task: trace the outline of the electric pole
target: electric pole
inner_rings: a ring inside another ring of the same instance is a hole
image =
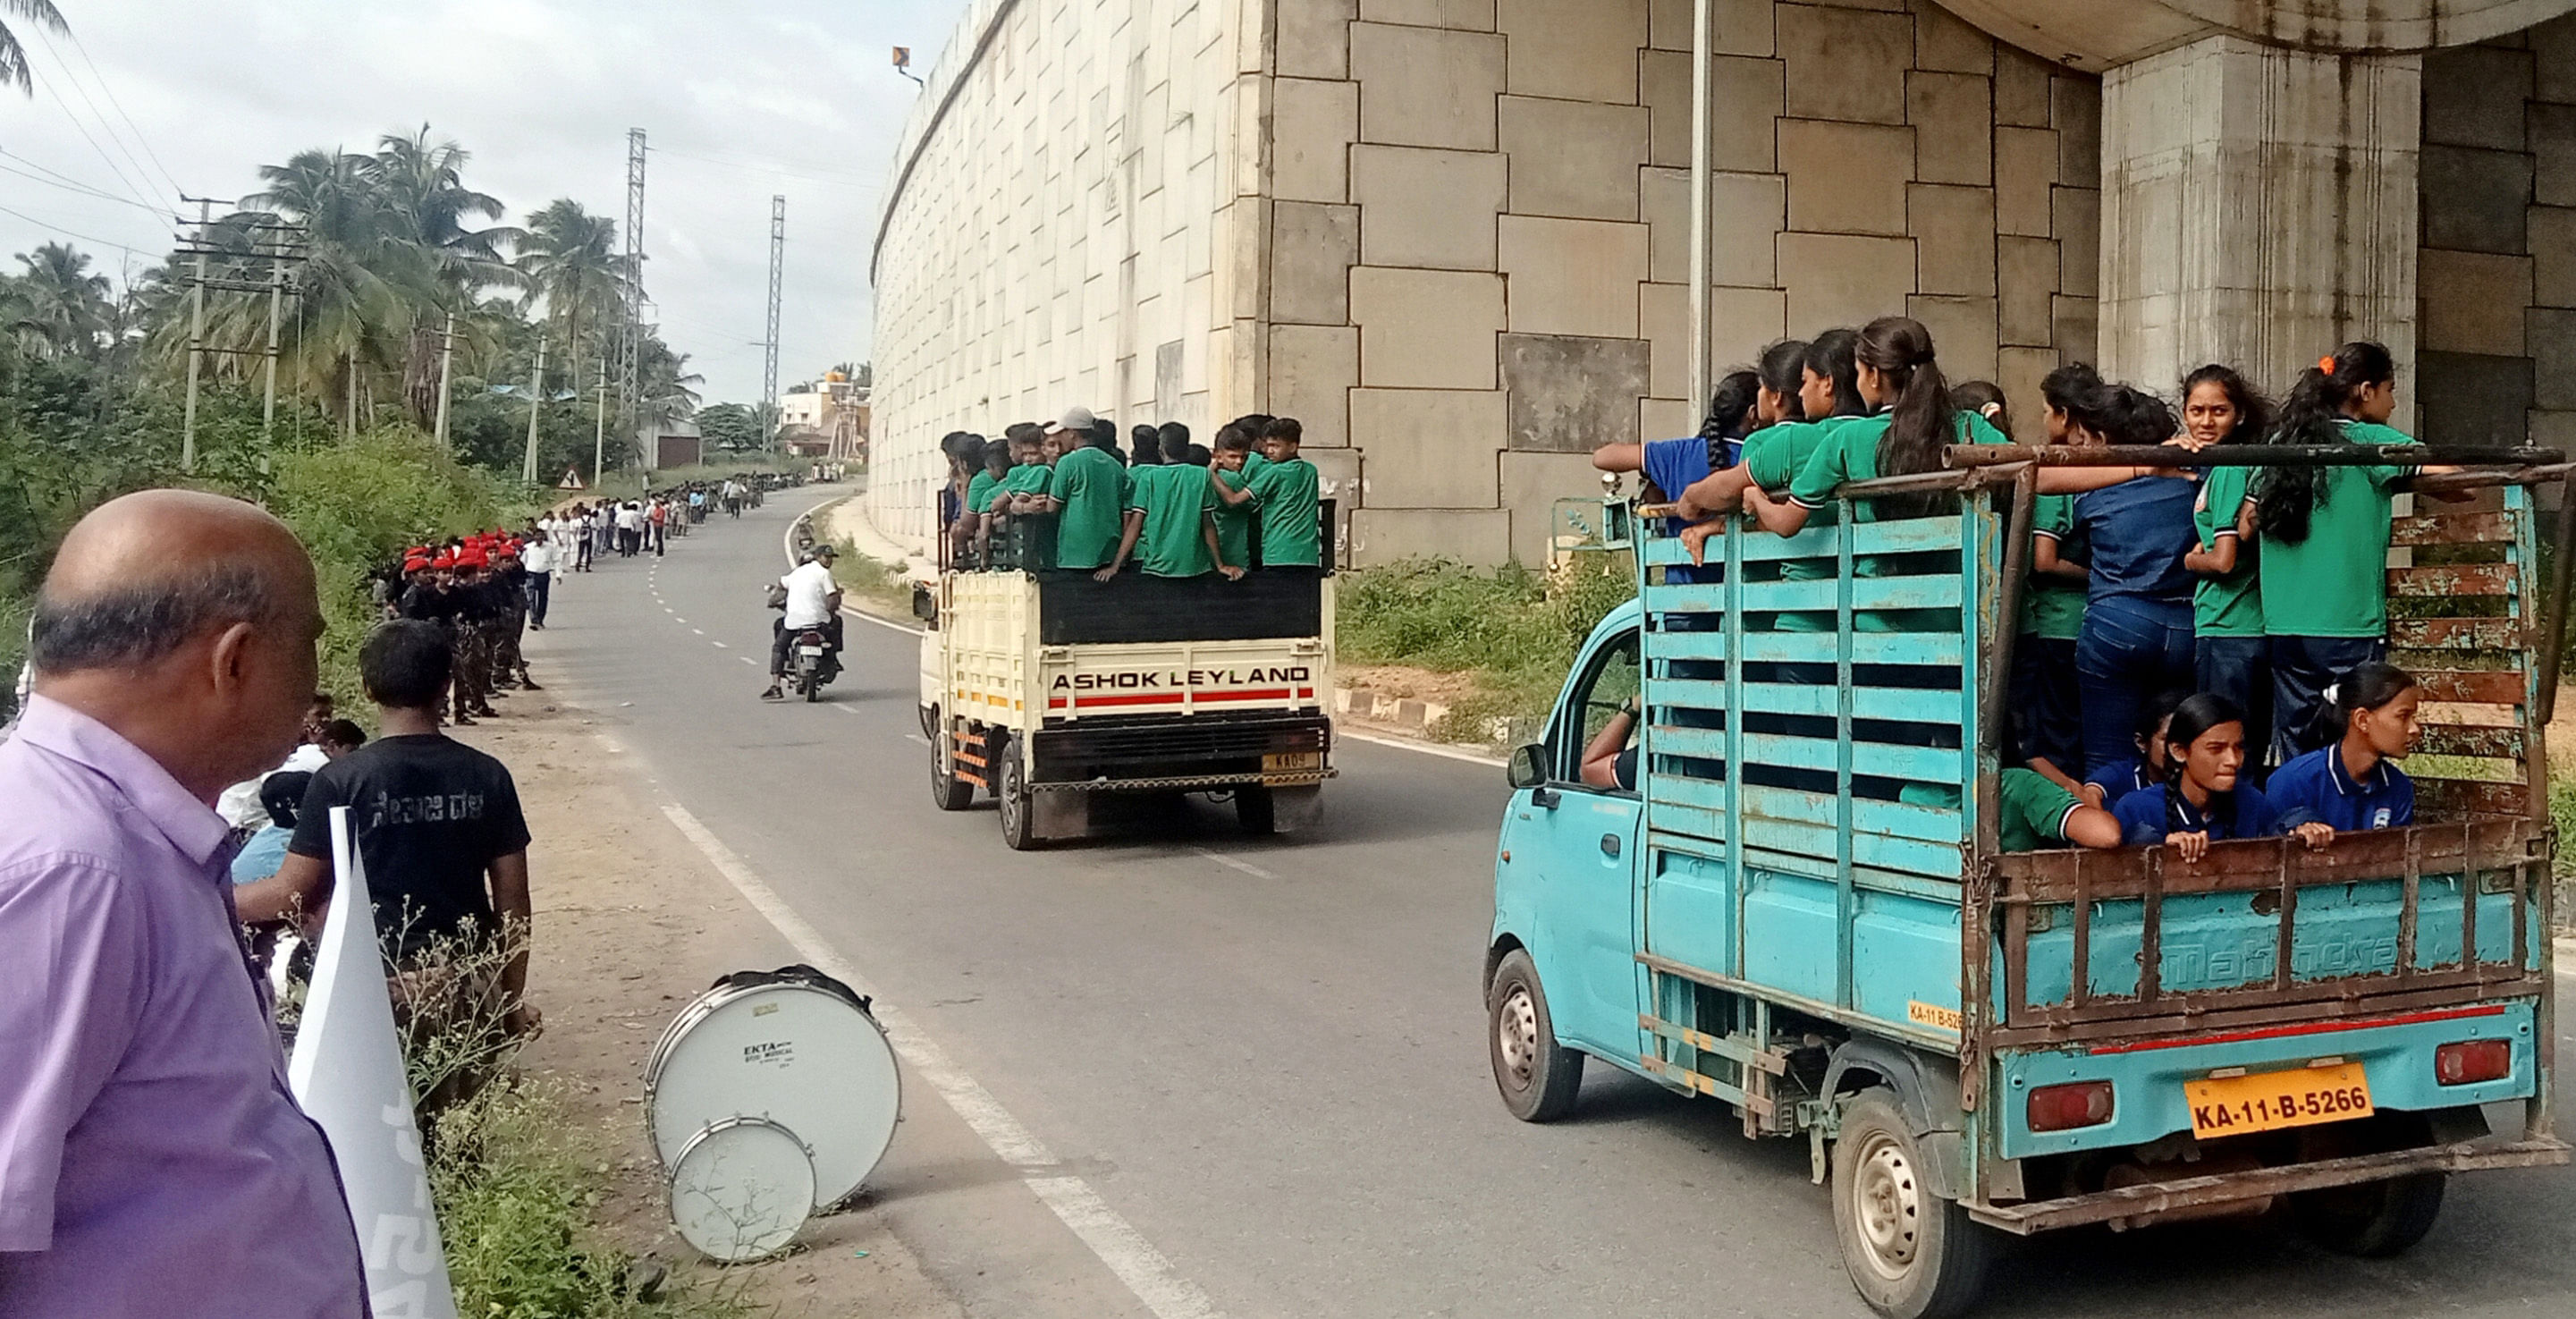
[[[599,362],[597,386],[597,415],[594,446],[594,464],[590,481],[595,489],[598,484],[604,459],[604,440],[607,416],[608,385],[607,378],[607,358],[604,351]]]
[[[779,414],[778,375],[782,294],[783,252],[786,218],[786,197],[774,194],[771,220],[762,417],[764,427],[763,444],[765,449],[775,449]]]
[[[284,289],[285,241],[282,237],[278,243],[278,251],[270,259],[269,316],[264,367],[263,442],[269,441],[273,436],[276,401],[276,383],[280,346],[282,300]]]
[[[523,479],[532,486],[537,480],[537,454],[538,430],[543,401],[543,386],[546,343],[541,337],[538,345],[531,385],[531,406],[523,466]]]
[[[450,430],[449,426],[451,390],[450,386],[455,315],[452,311],[446,314],[442,337],[442,344],[439,367],[439,395],[435,417],[435,438],[442,448],[450,447]]]
[[[644,262],[644,213],[647,145],[645,129],[631,128],[628,135],[626,243],[626,312],[620,368],[622,384],[622,425],[635,438],[649,468],[654,456],[641,437],[641,411],[638,398]]]
[[[190,295],[191,323],[186,391],[183,415],[182,471],[193,471],[196,459],[195,427],[202,352],[205,334],[205,286],[207,275],[206,230],[210,222],[211,199],[183,197],[182,201],[197,201],[201,212],[197,235],[198,250],[194,264]]]

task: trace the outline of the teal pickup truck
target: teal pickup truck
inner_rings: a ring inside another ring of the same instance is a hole
[[[1712,539],[1697,570],[1656,517],[1602,510],[1632,533],[1641,589],[1584,644],[1541,741],[1513,753],[1484,978],[1492,1068],[1506,1107],[1530,1122],[1567,1114],[1587,1058],[1732,1107],[1748,1137],[1806,1137],[1855,1287],[1890,1319],[1955,1315],[1973,1308],[2000,1234],[2265,1212],[2278,1204],[2321,1245],[2365,1256],[2401,1252],[2430,1229],[2449,1173],[2568,1162],[2551,1124],[2551,856],[2543,730],[2565,611],[2567,573],[2538,582],[2530,486],[2567,473],[2524,450],[2475,470],[2415,479],[2473,499],[2395,522],[2392,646],[2427,687],[2415,827],[2344,835],[2322,852],[2277,838],[2214,843],[2196,865],[2161,847],[2004,853],[1998,843],[2000,733],[2037,468],[2067,451],[2001,448],[1950,453],[1956,470],[1845,487],[1840,512],[1788,540],[1741,524]],[[1582,751],[1631,698],[1642,711],[1630,790],[1584,782]],[[1936,492],[1927,516],[1856,520],[1856,497]],[[2519,1102],[2520,1130],[2491,1133],[2483,1105]]]

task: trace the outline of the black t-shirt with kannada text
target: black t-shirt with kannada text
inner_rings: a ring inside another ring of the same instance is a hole
[[[329,810],[348,805],[355,846],[364,865],[380,942],[398,958],[412,958],[440,939],[474,939],[498,932],[484,874],[494,859],[525,850],[530,839],[512,777],[499,760],[440,734],[382,736],[314,773],[289,850],[296,855],[330,859]]]

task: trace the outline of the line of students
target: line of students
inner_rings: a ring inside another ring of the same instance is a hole
[[[2390,700],[2385,585],[2393,483],[2441,467],[2283,465],[2177,469],[2140,466],[2043,467],[2013,683],[2015,769],[2006,773],[2007,839],[2090,844],[2239,836],[2270,825],[2267,806],[2236,812],[2235,776],[2262,784],[2265,763],[2310,764],[2300,790],[2404,779],[2386,760],[2404,748],[2359,757],[2349,734],[2358,710],[2335,701],[2336,683]],[[1706,542],[1739,507],[1764,529],[1790,537],[1832,511],[1834,489],[1849,482],[1937,470],[1949,443],[2006,443],[2006,400],[1990,382],[1947,383],[1926,328],[1907,317],[1767,348],[1759,364],[1725,376],[1699,436],[1598,450],[1597,468],[1644,473],[1650,492],[1675,504],[1694,565],[1704,562]],[[2236,371],[2212,364],[2184,379],[2182,415],[2152,393],[2106,382],[2087,366],[2060,367],[2043,382],[2048,442],[2080,445],[2413,444],[2386,424],[2394,409],[2394,363],[2383,346],[2352,342],[2302,373],[2278,415]],[[1855,519],[1913,515],[1930,506],[1925,496],[1884,496],[1855,504]],[[2166,760],[2169,749],[2214,738],[2231,728],[2237,759],[2220,775],[2216,750]],[[2115,808],[2152,789],[2156,820],[2130,824]],[[1830,564],[1789,561],[1783,576],[1830,576]],[[1822,618],[1782,613],[1780,630],[1829,628]],[[2339,781],[2314,767],[2339,745],[2347,751]],[[1905,628],[1902,614],[1856,619],[1855,628]],[[2281,811],[2305,835],[2309,820]]]
[[[1148,577],[1187,578],[1215,573],[1237,581],[1257,561],[1265,569],[1316,571],[1322,564],[1320,482],[1317,469],[1299,456],[1303,426],[1295,419],[1249,414],[1218,429],[1213,450],[1192,443],[1186,425],[1138,426],[1132,455],[1119,453],[1116,425],[1076,407],[1052,425],[1014,424],[999,444],[960,431],[943,440],[952,475],[942,494],[942,517],[955,562],[980,561],[993,533],[1014,517],[1054,515],[1057,529],[1050,568],[1087,572],[1106,583],[1132,563]]]

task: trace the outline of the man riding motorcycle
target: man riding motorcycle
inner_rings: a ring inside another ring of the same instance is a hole
[[[826,640],[825,678],[837,673],[843,642],[843,626],[839,612],[843,594],[830,570],[837,553],[829,544],[816,545],[805,562],[778,580],[774,606],[783,609],[783,617],[773,621],[770,685],[761,693],[761,700],[784,701],[783,681],[789,669],[789,656],[797,637],[810,630],[820,631]]]

